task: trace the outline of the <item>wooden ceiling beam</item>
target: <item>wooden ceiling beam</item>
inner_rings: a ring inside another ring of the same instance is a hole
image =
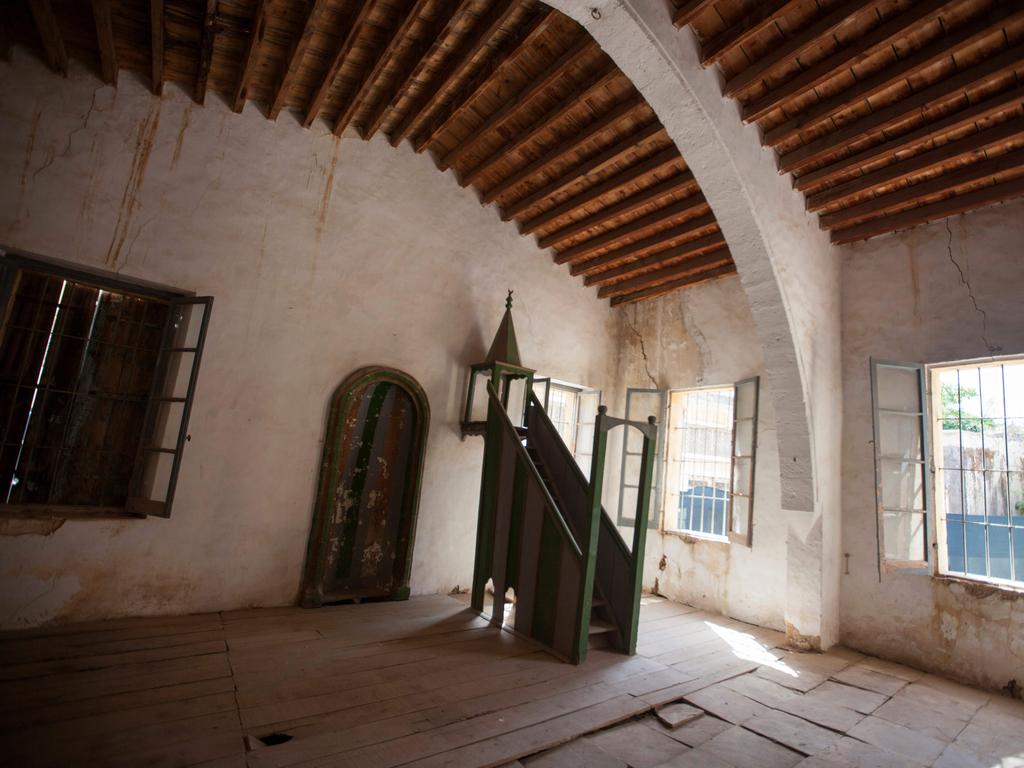
[[[401,22],[377,55],[369,69],[364,71],[360,84],[350,97],[335,122],[333,132],[335,136],[341,136],[346,128],[357,114],[380,76],[399,48],[406,42],[411,31],[431,0],[414,0],[406,10]]]
[[[54,71],[66,77],[68,69],[68,57],[66,49],[50,0],[31,0],[30,5],[33,19],[41,41],[48,66]]]
[[[678,28],[688,25],[704,11],[711,7],[717,0],[684,0],[676,10],[673,16],[673,24]]]
[[[196,102],[202,106],[205,102],[209,72],[211,67],[216,31],[216,14],[217,0],[206,0],[201,37],[200,54],[193,97]]]
[[[950,172],[874,197],[859,204],[850,206],[820,217],[819,224],[824,229],[834,229],[846,227],[866,219],[890,213],[910,203],[923,202],[928,198],[965,185],[986,180],[1006,171],[1024,166],[1024,150],[1018,149],[995,157],[958,168]]]
[[[727,248],[671,264],[658,269],[650,270],[630,278],[604,285],[598,289],[598,298],[604,298],[627,294],[672,280],[706,272],[711,269],[731,264],[732,260]]]
[[[890,233],[1011,199],[1024,196],[1024,178],[1016,178],[1010,181],[999,183],[933,203],[898,213],[885,216],[845,229],[834,230],[831,234],[831,241],[835,244],[846,244],[878,235]]]
[[[711,270],[646,288],[633,293],[614,297],[610,300],[612,308],[658,297],[687,287],[736,274],[737,270],[735,264],[729,264]]]
[[[670,195],[693,189],[697,185],[689,170],[645,189],[615,204],[602,209],[544,237],[539,238],[538,245],[542,248],[554,247],[571,238],[608,223],[617,217],[631,214]]]
[[[779,156],[779,168],[781,172],[796,172],[843,149],[852,142],[868,136],[879,135],[921,115],[925,111],[947,105],[963,98],[967,89],[983,85],[1016,69],[1024,56],[1024,43],[1005,50],[999,54],[961,72],[953,77],[945,78],[926,88],[850,123],[818,139]]]
[[[795,188],[804,192],[818,187],[842,175],[850,173],[868,164],[884,158],[895,158],[897,153],[909,150],[964,127],[1006,111],[1019,108],[1024,101],[1024,85],[998,94],[965,109],[958,111],[899,136],[833,162],[823,167],[796,177],[794,184]]]
[[[727,96],[736,96],[782,68],[789,65],[806,50],[819,43],[822,38],[832,35],[855,22],[858,15],[879,5],[884,0],[849,0],[836,6],[833,10],[811,24],[726,81],[723,87],[723,94]]]
[[[236,86],[230,105],[233,112],[242,113],[247,96],[247,84],[258,56],[259,48],[265,33],[267,0],[257,0],[255,12],[251,23],[251,27]]]
[[[411,45],[407,64],[399,70],[394,79],[394,83],[389,93],[378,100],[376,105],[371,108],[365,120],[364,135],[366,139],[372,138],[380,128],[386,118],[399,104],[410,88],[422,74],[428,63],[441,48],[444,42],[453,32],[459,22],[464,18],[473,0],[460,0],[453,9],[447,0],[436,9],[437,17],[425,33],[423,39]]]
[[[650,140],[664,135],[664,128],[659,122],[653,122],[587,160],[568,169],[557,178],[535,191],[505,207],[501,214],[502,220],[507,221],[530,209],[547,198],[558,193],[592,173],[596,173],[618,160],[627,153],[641,146]]]
[[[556,253],[556,263],[563,263],[592,254],[597,251],[617,244],[632,237],[641,235],[652,228],[662,224],[683,223],[675,220],[683,217],[690,218],[708,212],[709,207],[703,193],[697,193],[639,218],[628,222],[617,228],[597,235],[583,242]]]
[[[460,40],[446,65],[437,72],[435,78],[423,88],[414,103],[410,104],[405,114],[393,130],[390,139],[392,146],[396,146],[405,137],[416,130],[437,106],[437,98],[462,77],[466,69],[505,23],[523,6],[521,0],[499,0],[486,14],[469,34]]]
[[[806,210],[816,212],[828,206],[885,185],[891,184],[914,175],[942,168],[948,163],[969,158],[1008,141],[1024,139],[1024,119],[1017,117],[905,159],[806,196]]]
[[[1009,5],[998,7],[995,11],[947,33],[913,54],[887,67],[829,98],[823,99],[763,134],[762,143],[766,146],[775,146],[796,136],[802,131],[813,128],[855,103],[864,101],[909,78],[962,50],[997,34],[1002,35],[1004,25],[1024,19],[1024,9],[1015,10]]]
[[[574,134],[561,141],[537,159],[512,174],[484,192],[480,198],[483,203],[488,204],[516,186],[572,152],[579,150],[585,143],[612,127],[618,122],[646,107],[646,103],[639,95],[635,93]]]
[[[521,234],[531,234],[553,222],[581,209],[608,194],[615,192],[628,185],[640,182],[663,170],[684,164],[675,146],[669,146],[636,165],[628,167],[611,177],[587,189],[558,205],[537,215],[523,223],[520,227]]]
[[[318,24],[323,17],[326,8],[328,4],[327,0],[313,0],[307,7],[302,26],[302,32],[291,40],[285,62],[284,72],[275,89],[274,95],[268,111],[268,119],[276,120],[284,106],[293,88],[298,74],[299,66],[306,54]]]
[[[310,103],[307,107],[302,122],[303,127],[309,128],[321,110],[329,95],[330,91],[342,68],[347,57],[363,32],[363,26],[366,19],[374,7],[376,0],[357,0],[358,5],[342,44],[336,52],[318,86]]]
[[[607,268],[613,267],[631,258],[637,258],[653,251],[681,245],[717,231],[717,221],[711,213],[687,221],[683,224],[660,231],[653,235],[633,242],[621,248],[589,258],[560,258],[561,254],[554,255],[556,264],[570,263],[570,272],[573,276],[593,274]]]
[[[584,33],[537,77],[530,80],[517,93],[507,96],[504,105],[492,114],[485,118],[483,122],[460,141],[458,145],[440,158],[439,166],[442,170],[446,170],[458,162],[486,135],[501,128],[516,112],[526,106],[564,75],[568,69],[577,63],[586,55],[596,48],[596,41],[588,34]]]
[[[862,37],[852,41],[838,51],[770,90],[763,96],[743,106],[741,112],[744,122],[752,122],[761,119],[781,106],[786,101],[799,96],[859,64],[886,48],[893,46],[900,38],[938,19],[955,0],[925,0],[912,5],[904,12],[880,25]]]
[[[620,76],[619,68],[608,62],[586,81],[574,89],[524,131],[519,132],[515,136],[470,169],[463,173],[459,182],[461,186],[466,187],[474,182],[496,164],[534,139],[541,133],[554,125],[595,91],[601,89]]]
[[[583,281],[587,286],[602,285],[651,267],[697,256],[728,248],[722,233],[717,231],[688,242],[657,252],[645,257],[619,264],[607,270],[587,275]]]
[[[150,0],[150,30],[151,52],[151,89],[154,94],[158,95],[162,94],[164,75],[164,49],[165,27],[164,0]]]
[[[100,61],[100,69],[103,81],[116,87],[118,75],[118,63],[116,46],[113,29],[111,0],[92,0],[92,10],[95,24],[97,44]]]
[[[548,10],[536,14],[523,30],[517,30],[515,39],[509,47],[485,62],[478,72],[468,79],[457,88],[457,92],[440,107],[433,110],[429,120],[424,120],[419,130],[411,134],[415,152],[422,152],[438,136],[448,130],[455,120],[459,118],[479,96],[494,83],[500,81],[506,68],[516,61],[522,52],[530,50],[537,39],[544,30],[552,11]]]
[[[714,64],[731,51],[774,24],[785,15],[786,11],[798,0],[761,0],[750,12],[743,15],[739,21],[701,46],[701,62],[706,67]]]

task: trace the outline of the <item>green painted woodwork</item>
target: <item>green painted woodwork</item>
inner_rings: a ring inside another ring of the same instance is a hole
[[[568,618],[558,616],[559,595],[562,548],[559,534],[548,516],[543,518],[540,542],[540,555],[538,559],[535,602],[533,620],[534,638],[547,645],[553,645],[556,622]],[[573,658],[574,663],[583,660],[578,658]]]
[[[430,414],[428,401],[422,387],[409,375],[394,369],[376,366],[359,369],[346,378],[335,390],[329,402],[319,479],[301,592],[301,604],[306,607],[317,607],[323,603],[325,581],[332,576],[343,575],[352,568],[353,550],[341,551],[334,574],[327,573],[330,545],[330,528],[334,519],[338,484],[346,468],[341,462],[352,449],[350,442],[359,440],[352,473],[353,493],[365,482],[383,401],[391,387],[396,387],[405,393],[412,405],[415,416],[408,463],[401,487],[403,491],[395,565],[389,599],[406,599],[410,592],[409,583]],[[366,420],[357,436],[346,425],[346,417],[369,392]],[[353,514],[346,522],[344,537],[346,547],[355,540],[352,529],[359,524],[357,516]]]

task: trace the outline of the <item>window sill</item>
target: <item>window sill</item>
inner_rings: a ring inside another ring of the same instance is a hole
[[[145,519],[141,516],[129,513],[122,507],[76,506],[66,505],[25,504],[0,504],[0,519],[56,520],[81,519]]]
[[[970,578],[956,574],[940,574],[933,576],[936,580],[950,584],[958,584],[964,586],[976,597],[986,597],[993,594],[1003,594],[1012,599],[1017,599],[1024,596],[1024,585],[1019,585],[1008,582],[994,581],[982,578]]]
[[[660,532],[664,535],[669,535],[680,538],[687,543],[706,542],[723,544],[727,545],[731,543],[728,537],[696,532],[665,529]]]

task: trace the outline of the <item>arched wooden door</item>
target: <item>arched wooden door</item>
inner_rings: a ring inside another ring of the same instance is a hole
[[[357,370],[334,391],[329,408],[317,496],[302,593],[302,604],[308,608],[343,600],[370,598],[406,599],[409,594],[409,578],[429,416],[427,397],[414,379],[395,369],[376,367]]]

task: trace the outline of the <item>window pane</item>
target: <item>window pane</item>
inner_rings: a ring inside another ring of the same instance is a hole
[[[1011,471],[1024,472],[1024,417],[1014,417],[1006,420],[1006,430],[1008,447],[1007,456],[1008,467]]]
[[[964,542],[964,538],[965,532],[963,523],[950,520],[946,525],[947,567],[950,572],[959,573],[965,573]]]
[[[1012,529],[1013,541],[1014,565],[1014,579],[1017,581],[1024,581],[1024,528],[1015,528]]]
[[[918,369],[880,365],[878,369],[877,383],[878,407],[883,410],[892,410],[913,412],[920,411],[920,385]]]
[[[962,473],[955,471],[939,471],[939,485],[942,495],[942,508],[947,519],[963,520]]]
[[[986,501],[989,524],[1000,525],[1009,525],[1007,514],[1007,474],[1002,472],[986,472],[985,476],[986,488]]]
[[[1003,365],[1004,383],[1004,391],[1006,415],[1009,419],[1018,420],[1024,420],[1024,365],[1017,363]]]
[[[750,456],[752,453],[753,444],[754,424],[753,420],[740,420],[736,422],[735,453],[736,456]]]
[[[924,504],[923,467],[919,464],[882,459],[881,463],[882,505],[886,510],[924,510]]]
[[[752,479],[751,475],[752,469],[752,463],[749,459],[737,458],[735,461],[733,471],[733,491],[749,495],[752,485]]]
[[[879,449],[882,456],[918,459],[922,456],[921,430],[921,417],[914,415],[909,416],[900,414],[880,413],[879,418],[880,435],[879,440]]]
[[[1007,448],[1006,423],[1001,419],[984,418],[981,423],[984,448],[983,453],[984,468],[1003,471],[1007,469]]]
[[[1012,578],[1012,570],[1010,546],[1010,529],[992,525],[988,530],[989,540],[989,573],[990,577],[1008,580]]]
[[[902,512],[883,512],[885,553],[887,559],[903,561],[922,561],[926,559],[925,544],[925,514]]]
[[[732,532],[742,535],[746,535],[749,517],[749,505],[750,501],[748,497],[734,495],[731,500],[733,515],[733,519]]]
[[[754,380],[749,382],[745,382],[737,387],[736,417],[739,419],[752,419],[755,413],[756,405],[757,384]]]
[[[985,526],[981,524],[973,524],[969,523],[965,525],[966,535],[966,556],[967,560],[966,571],[969,574],[983,576],[987,576],[986,559],[986,547]]]
[[[1022,526],[1024,526],[1024,474],[1013,472],[1008,475],[1009,506],[1011,515],[1012,524]],[[1024,578],[1024,573],[1020,575]]]

